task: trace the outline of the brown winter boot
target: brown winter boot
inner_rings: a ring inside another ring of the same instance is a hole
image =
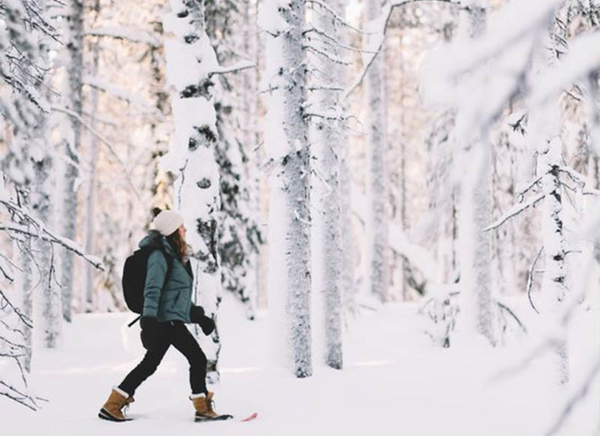
[[[100,411],[98,416],[103,419],[116,422],[130,421],[125,415],[123,411],[128,405],[134,402],[134,398],[129,396],[123,391],[117,388],[113,388],[109,397]]]
[[[214,408],[214,400],[213,402],[214,393],[209,391],[206,395],[204,394],[193,395],[189,398],[192,400],[194,407],[196,411],[195,416],[195,421],[221,420],[230,419],[232,415],[220,415],[215,412]]]

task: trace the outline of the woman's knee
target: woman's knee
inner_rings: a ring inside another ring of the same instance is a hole
[[[206,367],[207,361],[207,359],[205,355],[199,347],[197,350],[190,354],[190,356],[189,360],[190,366],[195,367],[197,366]]]

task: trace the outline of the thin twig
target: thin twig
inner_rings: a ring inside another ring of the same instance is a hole
[[[378,54],[381,52],[385,40],[385,36],[393,9],[399,7],[412,3],[423,2],[433,2],[453,4],[458,6],[462,6],[461,0],[397,0],[390,3],[386,3],[383,7],[381,16],[376,20],[380,20],[383,17],[384,24],[381,30],[381,41],[374,53],[366,63],[361,72],[357,78],[346,92],[344,96],[344,101],[359,87]]]
[[[531,292],[533,281],[533,275],[535,266],[540,257],[544,247],[542,246],[539,250],[533,262],[530,267],[528,272],[527,287],[527,293],[530,304],[534,311],[539,314],[540,313],[534,304],[531,296]]]
[[[80,115],[70,110],[56,106],[52,106],[51,110],[64,113],[74,118],[94,136],[107,146],[110,152],[115,158],[120,167],[124,170],[126,179],[137,199],[141,201],[141,197],[132,181],[130,177],[127,169],[123,161],[119,157],[111,143],[106,139],[90,125],[82,119]]]

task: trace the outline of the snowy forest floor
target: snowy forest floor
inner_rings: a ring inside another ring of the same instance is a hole
[[[40,412],[33,412],[0,398],[0,418],[2,434],[14,436],[127,435],[269,435],[302,436],[332,432],[343,435],[459,435],[464,436],[521,435],[542,436],[559,414],[566,400],[583,379],[600,347],[600,317],[598,311],[582,311],[571,333],[572,383],[565,393],[548,386],[548,374],[534,364],[514,375],[498,378],[499,372],[520,361],[532,346],[531,339],[524,339],[505,347],[455,347],[448,349],[434,347],[421,329],[423,322],[415,304],[389,304],[376,311],[366,311],[356,318],[349,320],[345,337],[345,370],[337,371],[316,364],[314,377],[298,381],[282,370],[269,370],[267,364],[267,317],[263,315],[253,322],[244,320],[243,309],[230,297],[224,299],[220,321],[223,341],[221,383],[216,389],[217,411],[241,415],[257,411],[260,419],[247,423],[194,423],[192,406],[189,400],[187,361],[171,348],[159,369],[136,393],[136,400],[128,413],[135,421],[119,424],[101,421],[96,416],[112,385],[117,384],[144,354],[138,339],[139,327],[126,328],[132,314],[103,314],[81,315],[66,327],[64,347],[59,351],[37,350],[33,375],[36,394],[50,400]],[[600,381],[596,380],[589,395],[559,434],[566,435],[592,435],[598,430]]]

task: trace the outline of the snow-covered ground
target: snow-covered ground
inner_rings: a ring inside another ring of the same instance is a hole
[[[345,370],[337,371],[316,364],[314,377],[298,381],[284,371],[271,369],[267,365],[267,320],[265,314],[253,322],[244,320],[243,309],[232,299],[225,298],[220,322],[223,340],[222,363],[222,381],[216,390],[217,411],[243,415],[256,411],[261,415],[254,422],[194,423],[191,403],[188,399],[188,373],[186,360],[174,350],[169,351],[157,373],[139,388],[129,414],[135,421],[116,424],[102,421],[95,416],[109,392],[139,360],[144,353],[138,339],[139,327],[127,328],[125,324],[133,318],[130,314],[99,314],[78,316],[67,328],[64,348],[58,351],[38,351],[35,357],[34,382],[37,394],[51,401],[39,412],[32,412],[5,399],[0,399],[0,418],[2,435],[25,436],[165,435],[174,436],[195,434],[216,435],[304,436],[332,432],[342,435],[428,435],[493,436],[543,435],[558,415],[571,390],[577,387],[600,349],[600,317],[597,311],[582,312],[571,335],[572,385],[565,393],[547,385],[548,375],[535,364],[514,375],[498,378],[499,371],[519,361],[528,348],[527,340],[501,348],[458,347],[449,349],[434,348],[417,326],[421,325],[415,304],[390,304],[377,311],[365,311],[359,318],[348,320],[345,342]],[[586,400],[560,434],[574,436],[597,435],[600,416],[600,383],[597,379]]]

